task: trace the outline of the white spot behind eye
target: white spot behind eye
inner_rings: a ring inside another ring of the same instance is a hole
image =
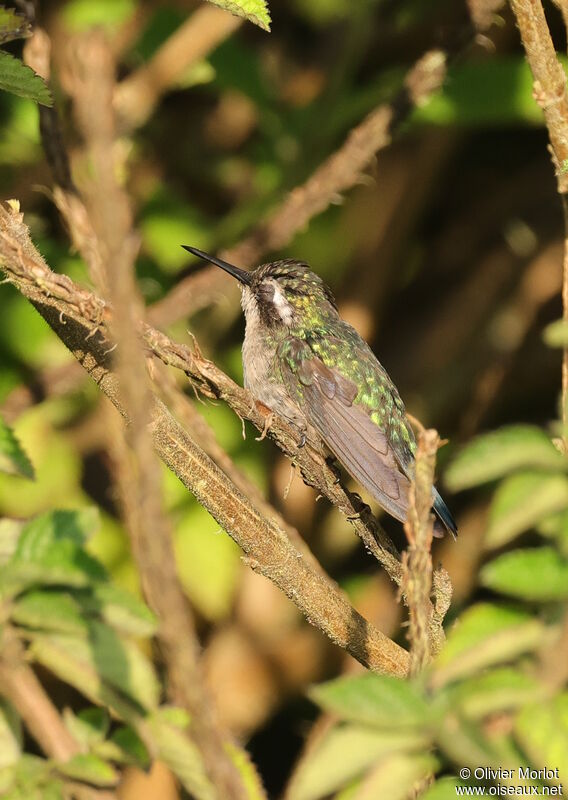
[[[273,302],[276,309],[279,314],[281,319],[284,324],[288,324],[292,321],[293,315],[293,308],[286,298],[282,290],[276,281],[271,281],[274,288]]]

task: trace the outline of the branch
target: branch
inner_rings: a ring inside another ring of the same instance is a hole
[[[337,200],[343,193],[357,184],[377,153],[391,143],[394,133],[415,106],[424,102],[443,82],[446,71],[446,54],[441,50],[431,50],[421,57],[407,75],[402,89],[391,104],[383,104],[370,113],[363,122],[352,130],[343,145],[318,168],[303,185],[293,190],[266,222],[262,224],[237,246],[222,252],[220,256],[233,263],[246,266],[257,263],[264,253],[279,250],[291,241],[296,233],[305,228],[311,219]],[[168,295],[151,306],[148,316],[151,323],[158,328],[164,327],[195,312],[222,290],[224,277],[217,269],[208,267],[197,275],[187,277],[171,290]]]
[[[245,552],[252,568],[269,578],[287,594],[311,622],[365,666],[376,671],[402,676],[407,672],[409,654],[364,619],[346,600],[338,587],[311,568],[273,520],[266,520],[184,431],[158,399],[152,395],[151,430],[155,449],[160,457]],[[8,278],[33,304],[117,408],[123,413],[116,377],[109,369],[109,341],[105,334],[106,325],[111,316],[111,310],[95,295],[78,287],[66,276],[51,272],[32,244],[16,203],[8,209],[0,207],[0,258],[2,268]],[[181,363],[195,362],[196,375],[217,369],[209,362],[193,356],[184,348],[171,342],[162,334],[144,326],[144,339],[151,345],[154,336]],[[224,385],[220,393],[234,394],[255,422],[262,430],[263,418],[256,409],[252,413],[250,396],[224,376]],[[298,443],[295,433],[277,420],[278,435],[291,451]],[[207,386],[205,378],[201,377],[202,385]]]
[[[419,674],[430,659],[432,649],[431,637],[432,610],[430,600],[432,588],[432,569],[431,548],[433,533],[432,494],[437,449],[439,445],[439,438],[436,430],[422,430],[419,435],[415,468],[415,476],[410,486],[408,516],[404,526],[410,546],[403,556],[403,587],[406,592],[410,621],[408,637],[411,645],[410,662],[410,675]]]
[[[562,200],[565,232],[562,292],[563,318],[568,324],[568,93],[566,75],[557,57],[540,0],[511,0],[511,6],[515,15],[530,68],[534,78],[534,98],[543,110],[551,146],[551,153],[557,181],[557,188]],[[563,350],[562,379],[562,412],[564,453],[568,454],[568,347]]]

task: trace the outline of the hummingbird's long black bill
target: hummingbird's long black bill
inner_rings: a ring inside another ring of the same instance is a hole
[[[235,266],[223,260],[210,255],[194,247],[182,245],[182,248],[191,253],[219,267],[237,279],[241,283],[248,286],[251,282],[251,278],[250,273]]]

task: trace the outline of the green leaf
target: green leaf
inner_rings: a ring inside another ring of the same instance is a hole
[[[25,522],[21,520],[6,518],[0,519],[0,565],[3,565],[11,559],[16,549],[17,543],[24,526]]]
[[[123,764],[127,764],[136,766],[141,769],[148,769],[151,764],[151,758],[145,745],[135,730],[129,726],[121,726],[114,732],[108,740],[95,745],[94,750],[96,754],[108,760]]]
[[[270,31],[270,25],[271,21],[268,6],[265,0],[209,0],[214,4],[228,11],[237,16],[247,19],[266,31]]]
[[[109,764],[99,757],[93,754],[81,754],[74,755],[69,761],[62,763],[58,763],[57,768],[59,772],[68,777],[77,780],[84,781],[99,787],[110,787],[114,786],[118,783],[120,776],[118,772]]]
[[[156,755],[174,772],[190,795],[198,800],[214,800],[216,792],[206,774],[199,750],[185,733],[167,720],[160,710],[150,716],[146,722],[157,751]]]
[[[561,319],[546,326],[543,332],[543,339],[546,344],[551,347],[558,347],[563,348],[568,347],[568,321]]]
[[[26,18],[15,13],[14,9],[6,8],[0,5],[0,44],[4,44],[15,39],[27,37],[30,33],[31,26],[29,22]]]
[[[11,618],[15,623],[31,628],[67,633],[72,633],[87,636],[88,630],[87,621],[81,613],[79,605],[73,596],[64,592],[44,590],[26,592],[12,605]]]
[[[458,708],[467,717],[475,720],[520,707],[530,702],[543,693],[544,689],[534,677],[521,672],[519,668],[502,667],[472,677],[450,687],[446,696],[445,702],[448,708]]]
[[[89,590],[76,594],[82,607],[92,613],[97,613],[107,623],[118,631],[135,636],[145,637],[153,635],[156,631],[157,623],[156,617],[140,599],[120,587],[108,582],[94,584]]]
[[[344,786],[384,757],[396,753],[427,750],[429,743],[427,737],[410,731],[386,730],[376,730],[369,726],[353,724],[335,726],[325,733],[321,739],[311,747],[301,761],[294,775],[286,796],[287,800],[319,800]]]
[[[497,489],[492,503],[488,530],[483,544],[489,549],[499,547],[508,542],[521,533],[533,527],[548,516],[568,508],[568,478],[562,475],[533,472],[523,472],[505,479]]]
[[[454,625],[450,631],[445,646],[435,660],[431,680],[432,686],[439,686],[475,673],[489,666],[510,661],[520,654],[537,648],[541,642],[545,631],[544,627],[540,622],[524,612],[500,606],[484,603],[469,608]]]
[[[33,479],[34,477],[34,470],[32,464],[19,441],[10,426],[9,427],[0,416],[0,471],[12,475]],[[0,7],[0,15],[2,10]]]
[[[515,735],[522,748],[536,768],[549,769],[559,768],[559,777],[550,779],[551,784],[568,783],[568,761],[566,757],[568,750],[568,694],[564,693],[545,703],[541,702],[527,707],[521,711],[517,718],[515,726]]]
[[[0,697],[0,770],[5,769],[16,763],[20,758],[22,750],[22,741],[23,737],[21,721],[15,709],[4,699]]]
[[[74,739],[86,748],[90,748],[94,745],[103,741],[108,733],[110,726],[110,719],[106,709],[93,707],[81,711],[75,715],[70,709],[66,708],[63,715],[65,724]]]
[[[518,425],[504,428],[478,437],[459,454],[446,471],[445,482],[452,492],[472,487],[501,477],[515,470],[529,468],[564,471],[568,464],[543,431],[535,427]]]
[[[552,547],[545,546],[534,549],[519,549],[502,555],[485,565],[480,572],[480,581],[484,586],[511,596],[534,601],[547,601],[560,600],[568,597],[568,562]]]
[[[233,762],[240,774],[245,790],[247,800],[267,800],[267,796],[264,790],[260,776],[246,749],[228,741],[225,746]]]
[[[381,759],[354,795],[354,800],[377,800],[377,798],[389,798],[389,800],[407,800],[416,784],[424,779],[438,768],[438,763],[436,759],[430,756],[422,755],[411,756],[404,754],[393,754],[385,759]]]
[[[99,527],[99,519],[98,510],[93,507],[77,510],[58,510],[39,515],[27,523],[21,535],[15,555],[16,560],[38,562],[42,560],[45,553],[50,551],[54,544],[60,547],[62,543],[68,540],[78,545],[84,545],[87,540]]]
[[[368,673],[351,677],[339,678],[312,688],[309,693],[312,698],[325,709],[337,714],[342,718],[392,730],[408,729],[423,725],[428,717],[428,711],[424,700],[414,685],[393,677]]]
[[[482,725],[477,723],[449,710],[443,718],[437,733],[437,741],[439,746],[449,759],[459,766],[465,765],[473,769],[477,767],[507,768],[515,766],[510,760],[509,749],[503,740],[488,736]]]
[[[13,56],[0,50],[0,89],[50,107],[54,104],[49,88],[42,78],[29,67]]]
[[[159,692],[159,684],[150,662],[134,644],[119,637],[117,633],[104,624],[89,621],[87,638],[61,634],[50,635],[30,633],[32,655],[61,677],[74,685],[89,696],[102,700],[104,696],[101,685],[103,681],[121,692],[143,708],[150,709],[157,707]],[[81,670],[84,670],[85,678],[81,681]]]
[[[467,784],[453,776],[447,776],[441,778],[431,785],[425,794],[421,795],[421,800],[454,800],[457,796],[456,787],[466,787]]]
[[[64,6],[62,16],[65,23],[72,31],[85,31],[94,27],[115,28],[127,22],[134,15],[136,6],[134,0],[98,0],[94,2],[90,0],[70,0]]]

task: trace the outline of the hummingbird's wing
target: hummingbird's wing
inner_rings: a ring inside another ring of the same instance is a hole
[[[359,390],[357,384],[344,376],[338,369],[327,365],[311,348],[307,342],[295,337],[289,337],[281,343],[278,353],[283,381],[289,393],[306,411],[306,415],[329,449],[352,475],[380,504],[390,514],[401,521],[405,521],[407,513],[409,481],[407,476],[402,472],[395,448],[390,440],[388,430],[383,430],[372,420],[366,405],[354,402]]]

